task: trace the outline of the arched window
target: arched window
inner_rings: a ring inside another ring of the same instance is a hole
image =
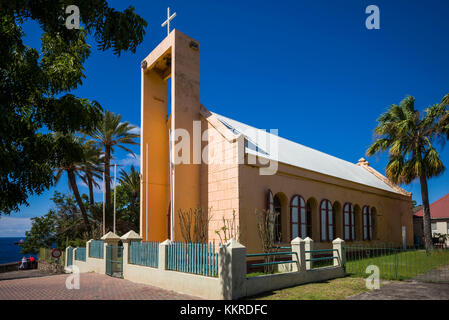
[[[343,212],[344,218],[343,216],[344,222],[344,239],[350,241],[355,240],[355,225],[354,208],[352,204],[347,202],[344,206]]]
[[[306,209],[306,202],[300,195],[296,195],[292,197],[290,204],[290,208],[291,234],[291,238],[293,239],[299,236],[304,239],[307,235],[308,219]]]
[[[364,206],[362,210],[363,218],[363,240],[372,240],[372,231],[373,227],[372,220],[372,211],[370,207],[368,206]]]
[[[321,235],[321,241],[332,241],[334,238],[335,231],[334,214],[333,208],[331,202],[328,200],[324,200],[321,202],[320,209],[320,213]]]

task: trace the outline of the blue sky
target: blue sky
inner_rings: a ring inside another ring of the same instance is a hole
[[[444,0],[414,1],[407,0],[381,1],[339,0],[275,1],[131,1],[116,0],[109,4],[120,11],[131,5],[148,21],[147,35],[135,54],[127,53],[118,58],[111,51],[99,52],[92,40],[92,54],[85,65],[86,78],[75,94],[100,102],[104,108],[123,115],[123,119],[140,127],[140,62],[166,35],[166,29],[159,27],[166,18],[167,5],[177,12],[177,17],[171,22],[173,27],[201,42],[201,89],[202,103],[210,110],[259,128],[278,129],[281,136],[352,162],[361,158],[372,141],[377,117],[392,104],[397,104],[408,95],[414,96],[419,110],[439,101],[449,90],[449,42],[447,37],[449,29],[449,2]],[[28,218],[45,214],[50,206],[53,188],[42,195],[30,197],[30,207],[23,207],[8,220],[0,217],[0,236],[15,235],[21,236],[29,225],[28,219],[21,220],[24,227],[11,231],[11,218]],[[449,170],[443,175],[429,181],[430,202],[434,201],[449,192]],[[367,30],[365,26],[365,8],[372,3],[380,8],[380,30]],[[39,29],[35,23],[26,23],[27,44],[39,47]],[[383,174],[387,161],[387,155],[366,158],[373,167]],[[414,182],[404,188],[413,193],[413,198],[421,203],[419,182]],[[118,152],[115,158],[123,164],[139,163],[124,152]],[[449,150],[439,148],[444,163],[449,167]],[[64,192],[69,192],[63,179],[56,188]],[[102,196],[100,191],[96,199],[100,201]],[[81,186],[82,193],[88,191]]]

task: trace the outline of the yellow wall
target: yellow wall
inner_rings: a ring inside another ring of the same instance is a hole
[[[203,131],[208,130],[208,135],[207,152],[209,164],[204,163],[202,166],[202,187],[201,191],[202,201],[202,207],[207,208],[211,219],[208,227],[209,240],[219,243],[220,237],[216,233],[223,225],[223,218],[230,220],[233,218],[233,212],[235,209],[235,218],[237,225],[239,222],[239,198],[238,163],[236,159],[238,142],[230,142],[222,135],[207,121],[203,119],[202,124]],[[221,232],[222,241],[224,236]]]
[[[321,200],[326,199],[330,200],[332,204],[339,203],[339,208],[336,213],[336,236],[343,239],[343,218],[342,209],[346,201],[361,209],[365,205],[376,208],[376,227],[373,241],[384,242],[392,241],[398,244],[402,244],[402,225],[406,226],[407,240],[408,245],[413,245],[413,230],[411,197],[400,195],[328,176],[283,164],[279,164],[278,174],[271,176],[261,176],[257,167],[243,164],[239,166],[240,224],[244,230],[242,243],[246,245],[250,252],[261,251],[256,226],[255,209],[262,209],[266,207],[267,192],[270,188],[274,195],[280,193],[283,197],[281,222],[282,226],[282,238],[283,242],[291,241],[290,228],[290,200],[293,195],[300,194],[306,201],[312,198],[314,202],[312,209],[312,237],[317,247],[329,247],[331,243],[320,243],[319,207]],[[361,210],[355,216],[356,230],[356,243],[364,242],[362,238],[362,223]]]
[[[190,146],[193,146],[193,121],[200,121],[200,58],[199,43],[191,38],[183,34],[178,31],[174,30],[174,52],[172,64],[173,69],[172,78],[172,107],[173,112],[171,120],[171,129],[178,128],[186,129],[190,134]],[[180,231],[177,221],[178,210],[188,210],[200,206],[200,164],[194,164],[194,160],[193,147],[190,147],[190,164],[177,164],[174,168],[174,215],[175,223],[174,240],[179,241],[183,240]],[[190,44],[192,41],[198,44],[198,50],[191,48]]]
[[[218,241],[219,238],[215,231],[223,226],[222,218],[231,219],[235,209],[242,236],[241,241],[247,247],[249,252],[260,251],[260,242],[257,235],[255,209],[265,209],[267,189],[271,189],[274,195],[279,193],[283,200],[283,214],[282,219],[283,241],[290,242],[290,222],[289,205],[291,197],[296,194],[301,195],[306,201],[313,198],[315,204],[312,221],[313,229],[313,238],[318,247],[331,245],[327,243],[319,243],[319,212],[318,207],[322,199],[327,199],[334,203],[338,202],[337,219],[337,236],[343,239],[342,216],[342,209],[345,202],[350,202],[360,210],[365,205],[377,208],[375,240],[401,243],[401,228],[404,224],[407,229],[407,243],[411,245],[413,240],[411,197],[377,189],[283,164],[279,164],[278,174],[271,176],[260,175],[258,167],[246,164],[238,164],[237,156],[242,154],[244,147],[244,137],[235,137],[213,117],[206,117],[200,104],[200,54],[199,43],[174,29],[145,59],[146,65],[142,70],[141,170],[142,174],[141,197],[141,228],[140,233],[144,240],[162,241],[168,238],[168,208],[170,200],[169,147],[168,130],[182,128],[190,132],[190,146],[194,146],[193,121],[201,121],[201,133],[209,129],[208,141],[202,142],[202,150],[206,145],[209,158],[224,154],[221,162],[204,163],[200,155],[201,164],[193,164],[194,156],[192,147],[190,155],[190,164],[176,164],[174,171],[174,197],[175,225],[174,240],[182,241],[177,215],[179,209],[186,210],[200,206],[205,210],[209,209],[212,217],[209,227],[209,240]],[[149,147],[148,238],[146,234],[146,146],[147,142]],[[167,121],[167,80],[172,77],[171,107],[172,113]],[[356,216],[356,232],[361,238],[361,211]],[[192,42],[198,45],[192,47]]]
[[[142,97],[141,150],[141,216],[140,233],[145,241],[154,241],[166,238],[167,222],[167,214],[169,199],[169,170],[168,135],[166,126],[167,112],[166,104],[167,102],[167,91],[166,82],[155,69],[150,69],[142,72]],[[147,186],[149,203],[148,208],[148,231],[146,224],[147,219],[146,215],[147,209]],[[147,182],[147,158],[146,151],[148,143],[148,185]],[[162,54],[166,54],[171,50],[167,49]]]
[[[174,29],[145,59],[142,71],[141,142],[141,171],[142,175],[141,186],[141,228],[140,232],[144,241],[162,241],[168,238],[168,211],[170,200],[169,139],[168,130],[182,128],[192,132],[193,120],[200,120],[200,57],[199,46],[192,48],[191,44],[194,40]],[[193,164],[193,153],[189,164],[177,164],[174,169],[174,201],[175,223],[174,240],[181,240],[180,233],[176,219],[178,210],[193,208],[200,205],[200,164]],[[167,123],[167,81],[171,77],[172,88],[171,92],[172,112]],[[146,144],[149,148],[148,181],[148,238],[146,222],[147,218],[146,179],[147,174],[146,161]]]
[[[330,242],[320,243],[319,207],[321,200],[327,199],[336,205],[336,236],[343,239],[343,207],[346,202],[352,203],[355,208],[356,240],[347,243],[361,243],[372,244],[376,242],[393,242],[399,245],[402,241],[402,226],[406,226],[407,238],[407,245],[413,245],[413,227],[411,205],[411,197],[366,186],[284,164],[279,164],[277,175],[265,176],[259,174],[259,167],[248,164],[247,154],[245,164],[238,164],[236,156],[242,150],[244,143],[243,138],[231,141],[223,135],[223,130],[217,130],[209,121],[203,120],[202,125],[203,130],[208,129],[207,153],[209,158],[210,165],[203,165],[202,170],[201,204],[203,208],[209,208],[212,217],[209,226],[209,240],[219,242],[219,237],[216,233],[223,225],[223,218],[230,220],[234,210],[237,215],[236,222],[239,226],[241,233],[241,242],[247,247],[249,252],[257,252],[261,250],[260,243],[257,232],[255,210],[266,209],[267,190],[271,189],[273,193],[281,195],[283,208],[282,223],[282,239],[285,244],[291,240],[290,229],[290,200],[293,195],[300,194],[306,201],[312,199],[312,237],[317,247],[330,247]],[[372,241],[362,241],[362,208],[366,205],[375,208],[376,212],[374,233]],[[234,157],[233,161],[223,162],[224,158]]]

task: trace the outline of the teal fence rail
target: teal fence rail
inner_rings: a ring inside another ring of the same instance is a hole
[[[335,249],[318,249],[316,250],[306,250],[305,252],[307,258],[307,254],[310,254],[310,258],[305,260],[307,261],[305,262],[310,262],[311,269],[333,266],[334,264],[334,259],[338,259],[338,257],[334,257],[334,252],[339,250]]]
[[[75,252],[75,260],[82,261],[86,261],[86,248],[84,247],[82,248],[80,247],[79,246]]]
[[[171,270],[214,277],[218,276],[218,253],[215,252],[215,243],[189,243],[175,242],[168,245],[168,264],[167,268]]]
[[[104,257],[104,241],[102,240],[93,240],[90,242],[89,253],[89,257],[103,259]]]
[[[449,249],[438,248],[428,252],[421,248],[411,247],[404,248],[390,244],[377,244],[372,246],[352,245],[345,247],[346,263],[346,273],[353,276],[367,277],[366,270],[368,266],[377,266],[379,269],[379,275],[381,279],[394,280],[416,279],[425,282],[432,282],[449,283]]]
[[[129,248],[129,263],[131,264],[140,265],[157,268],[158,266],[159,242],[139,242],[131,241]]]
[[[259,253],[255,254],[247,254],[247,257],[253,258],[256,257],[261,257],[275,259],[276,256],[291,256],[295,255],[298,260],[297,254],[296,252],[286,251],[283,252]],[[292,263],[296,263],[296,260],[292,260],[292,258],[289,260],[269,261],[261,263],[257,262],[257,263],[248,264],[248,268],[255,267],[268,266],[275,265]]]
[[[73,266],[73,248],[71,247],[69,247],[67,251],[67,267],[71,266],[72,264]]]

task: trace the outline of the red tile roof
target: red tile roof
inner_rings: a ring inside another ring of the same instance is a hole
[[[430,205],[431,218],[449,218],[449,194],[447,194]],[[423,216],[423,209],[414,214],[416,215],[414,216]]]

